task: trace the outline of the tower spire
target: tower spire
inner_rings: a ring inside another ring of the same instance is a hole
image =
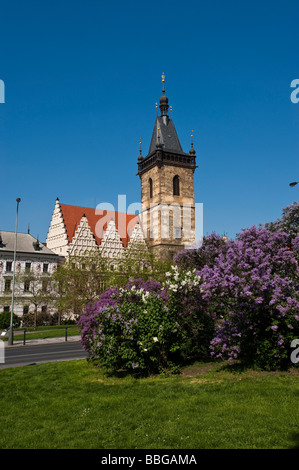
[[[168,107],[169,109],[168,103],[168,99],[166,95],[165,94],[165,76],[163,71],[162,76],[162,95],[160,99],[160,106],[161,116],[168,116]]]

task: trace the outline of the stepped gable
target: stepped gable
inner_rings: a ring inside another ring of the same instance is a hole
[[[122,241],[124,247],[126,247],[135,224],[139,221],[139,216],[134,214],[130,214],[103,210],[105,211],[99,211],[93,208],[89,208],[69,205],[65,204],[60,204],[62,214],[68,238],[68,242],[71,243],[82,218],[85,215],[88,221],[89,226],[93,234],[98,246],[100,246],[104,235],[104,233],[110,220],[113,219]],[[102,229],[100,221],[104,218]],[[102,212],[101,214],[97,212]]]

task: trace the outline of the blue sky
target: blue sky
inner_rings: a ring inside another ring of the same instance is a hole
[[[91,207],[105,201],[117,207],[118,194],[126,194],[128,205],[140,201],[140,180],[136,175],[140,136],[143,142],[143,156],[148,151],[156,114],[155,105],[161,95],[161,73],[166,75],[166,93],[173,108],[173,118],[184,152],[190,150],[190,133],[193,128],[198,167],[195,173],[195,200],[204,205],[204,235],[214,231],[232,237],[244,228],[280,218],[282,209],[299,198],[299,185],[290,189],[288,183],[299,178],[299,105],[291,102],[291,81],[299,78],[299,34],[298,30],[299,2],[295,1],[207,1],[98,1],[54,0],[50,2],[12,0],[1,4],[0,23],[0,78],[5,84],[5,104],[0,104],[0,230],[15,230],[16,197],[22,198],[19,210],[19,230],[26,232],[29,223],[31,234],[45,241],[56,197],[63,203]]]

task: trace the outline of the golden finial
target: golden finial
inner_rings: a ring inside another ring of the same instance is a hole
[[[156,103],[156,114],[158,117],[158,103]]]
[[[140,136],[140,155],[142,152],[142,139]]]
[[[165,85],[164,87],[165,80],[165,76],[163,71],[161,78],[162,76],[162,81],[163,87],[162,88],[162,92],[165,93]]]
[[[170,106],[171,120],[172,118],[172,106]]]
[[[191,134],[191,142],[193,145],[193,132],[194,132],[192,129]]]

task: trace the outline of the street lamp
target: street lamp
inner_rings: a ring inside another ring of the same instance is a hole
[[[295,182],[289,183],[289,186],[292,187],[293,187],[299,183],[299,181]]]
[[[12,345],[13,343],[13,321],[14,301],[15,280],[16,255],[17,241],[17,234],[18,214],[18,210],[19,204],[21,201],[20,197],[16,199],[17,204],[16,217],[15,241],[14,248],[14,253],[13,274],[13,280],[12,293],[11,314],[10,327],[9,332],[8,345]]]

